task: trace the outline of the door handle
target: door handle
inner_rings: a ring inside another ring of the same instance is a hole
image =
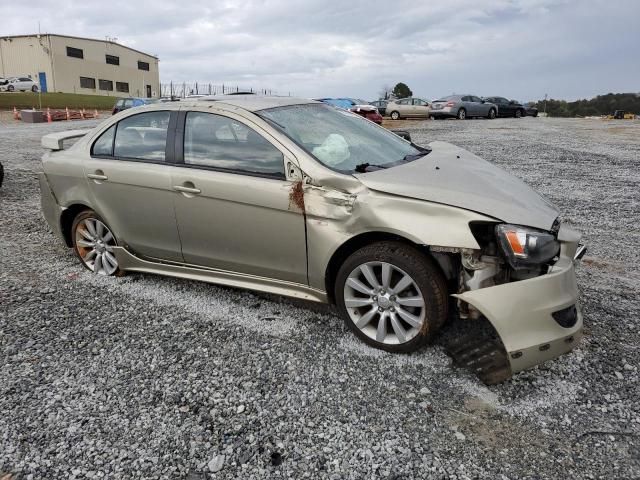
[[[93,173],[95,174],[87,174],[87,178],[94,180],[100,181],[104,181],[108,180],[108,177],[106,175],[97,173]]]
[[[188,187],[179,185],[177,186],[173,186],[173,189],[177,191],[182,193],[195,194],[200,194],[201,190],[197,188],[193,187]]]

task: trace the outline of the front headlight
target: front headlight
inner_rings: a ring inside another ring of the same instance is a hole
[[[550,233],[538,230],[520,226],[507,224],[501,224],[496,226],[496,235],[502,250],[507,258],[510,265],[515,269],[525,269],[542,264],[546,263],[559,253],[560,246],[554,235]]]

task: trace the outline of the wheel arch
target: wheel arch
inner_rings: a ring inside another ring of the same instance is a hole
[[[79,213],[85,210],[93,210],[88,205],[77,202],[71,204],[63,210],[60,216],[60,232],[62,233],[63,239],[67,247],[71,248],[73,246],[71,229],[75,218]]]
[[[369,231],[353,236],[340,245],[333,253],[327,265],[325,273],[325,289],[329,303],[335,304],[335,297],[334,292],[336,279],[340,267],[349,256],[358,250],[368,245],[379,242],[388,241],[400,242],[413,247],[425,255],[433,259],[443,276],[448,282],[450,279],[450,269],[453,265],[454,261],[449,255],[431,252],[428,245],[419,244],[404,236],[393,233],[381,231]]]

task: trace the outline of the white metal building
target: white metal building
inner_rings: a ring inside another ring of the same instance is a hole
[[[115,96],[158,97],[160,93],[158,58],[109,40],[102,40],[51,34],[37,34],[0,37],[0,77],[28,76],[38,83],[42,92],[78,93]]]

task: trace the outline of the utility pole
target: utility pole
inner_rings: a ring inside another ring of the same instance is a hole
[[[544,113],[546,117],[547,100],[547,96],[548,96],[545,92],[544,105]]]

